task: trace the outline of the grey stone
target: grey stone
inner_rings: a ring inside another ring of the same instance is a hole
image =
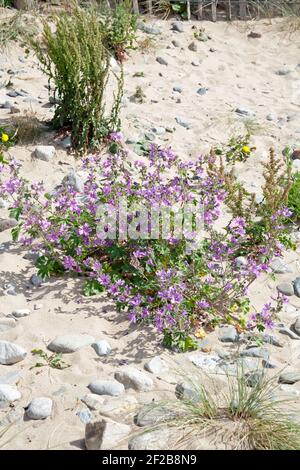
[[[19,400],[21,397],[21,393],[13,386],[9,384],[0,384],[0,402],[13,402]]]
[[[190,129],[192,126],[190,122],[185,118],[180,116],[176,116],[175,119],[178,124],[183,127],[187,129]]]
[[[290,329],[287,327],[281,327],[279,330],[280,333],[286,335],[290,338],[294,340],[300,340],[300,337]]]
[[[161,34],[161,30],[157,25],[153,24],[146,23],[142,21],[138,23],[138,29],[146,33],[146,34],[159,35]]]
[[[99,410],[104,401],[104,396],[95,394],[94,393],[90,393],[85,395],[81,398],[81,400],[89,409],[94,410]]]
[[[135,436],[129,440],[128,447],[129,450],[164,450],[168,448],[168,442],[170,433],[167,427],[160,427],[160,428],[144,432]]]
[[[298,316],[292,326],[293,330],[299,337],[300,335],[300,316]]]
[[[163,127],[153,127],[152,130],[156,135],[163,135],[166,131],[167,130]]]
[[[243,266],[247,266],[248,262],[247,258],[243,256],[239,256],[235,258],[235,263],[238,268],[245,267]]]
[[[201,63],[201,61],[192,61],[191,64],[192,65],[195,67],[199,67]]]
[[[285,76],[291,73],[292,71],[289,67],[285,66],[283,67],[282,67],[275,72],[277,76],[278,75],[281,76]]]
[[[146,132],[145,134],[145,138],[150,141],[154,141],[155,140],[155,136],[154,134],[150,132]]]
[[[93,417],[93,416],[89,409],[87,408],[82,410],[81,410],[76,413],[80,420],[83,424],[86,424],[92,421]]]
[[[167,66],[168,64],[167,60],[159,56],[159,57],[156,58],[156,60],[159,64]]]
[[[16,285],[12,284],[14,283],[9,283],[11,284],[6,285],[5,290],[6,288],[6,293],[7,295],[11,295],[16,296],[17,294],[16,289]]]
[[[178,399],[188,400],[194,403],[199,403],[201,400],[200,394],[197,391],[191,384],[188,384],[183,382],[177,384],[175,390],[175,394]]]
[[[123,441],[127,438],[131,431],[130,426],[114,421],[108,418],[104,418],[102,419],[98,419],[86,424],[85,431],[85,444],[87,450],[110,450],[116,448],[121,445]]]
[[[297,297],[300,297],[300,277],[298,277],[294,280],[293,284],[294,288],[294,292]]]
[[[82,348],[90,345],[95,342],[95,338],[89,335],[85,334],[67,334],[56,337],[47,347],[51,351],[61,353],[72,353]]]
[[[177,21],[172,23],[172,30],[177,32],[184,33],[185,29],[184,30],[184,26],[182,22],[180,22]]]
[[[263,341],[266,343],[271,344],[278,347],[283,347],[284,345],[278,338],[271,334],[269,334],[265,333],[263,336]]]
[[[150,427],[158,425],[171,419],[175,417],[176,413],[166,406],[154,405],[153,406],[149,405],[144,406],[143,409],[139,412],[135,418],[135,424],[141,427],[145,426]]]
[[[83,192],[84,186],[84,179],[75,173],[74,169],[72,169],[69,173],[69,174],[64,177],[62,181],[62,185],[66,186],[70,186],[76,190],[78,192]]]
[[[173,43],[174,47],[180,47],[181,46],[180,42],[176,40],[172,40],[172,45]]]
[[[117,370],[114,375],[116,380],[122,383],[126,389],[131,388],[138,391],[147,391],[152,389],[154,384],[152,379],[142,372],[137,369],[133,367],[124,367],[124,368]]]
[[[26,416],[30,419],[36,420],[40,420],[45,419],[51,415],[53,403],[51,399],[47,397],[35,397],[31,402],[26,410]]]
[[[174,86],[173,89],[173,91],[180,93],[182,93],[183,89],[181,86]]]
[[[19,108],[16,106],[11,106],[10,109],[10,114],[17,114],[21,112],[20,108]]]
[[[251,347],[253,348],[245,349],[239,353],[241,357],[248,357],[261,358],[267,360],[269,359],[269,352],[267,349],[260,347]]]
[[[11,229],[17,226],[18,224],[18,223],[15,219],[9,218],[7,219],[0,219],[0,232],[2,232],[6,230]]]
[[[43,281],[43,280],[40,275],[33,274],[30,279],[31,284],[36,287],[40,287],[42,285]]]
[[[10,108],[14,105],[13,104],[11,101],[7,100],[5,102],[0,104],[0,107],[6,109],[12,109]]]
[[[168,371],[169,367],[168,367],[167,363],[158,356],[156,356],[154,357],[145,363],[144,368],[149,372],[158,375]]]
[[[15,327],[16,326],[16,322],[13,318],[1,317],[0,318],[0,333],[1,333]]]
[[[236,108],[235,112],[238,114],[243,115],[241,116],[253,117],[255,116],[255,112],[252,111],[246,108],[241,107],[237,107],[239,108]]]
[[[34,153],[36,158],[40,159],[41,160],[49,162],[50,161],[53,159],[56,153],[55,148],[54,146],[50,146],[40,145],[41,146],[37,146]]]
[[[300,381],[300,372],[283,372],[279,377],[279,382],[285,384],[293,384],[299,381]]]
[[[197,92],[198,95],[203,96],[207,93],[208,89],[204,87],[202,87],[198,89]]]
[[[15,364],[16,363],[21,361],[26,357],[27,353],[23,348],[14,343],[7,341],[0,341],[0,364],[7,365]]]
[[[277,274],[291,273],[292,271],[292,269],[282,260],[278,258],[273,261],[272,260],[271,266],[270,264],[272,270]]]
[[[274,114],[270,113],[266,116],[266,119],[269,121],[273,121],[277,118],[276,117]]]
[[[194,52],[197,52],[197,44],[193,41],[189,44],[188,49]]]
[[[229,326],[225,328],[222,328],[220,331],[219,340],[222,342],[236,342],[239,340],[239,336],[234,326]]]
[[[101,340],[92,344],[92,346],[98,356],[106,356],[110,354],[112,350],[112,349],[109,343],[105,340]]]
[[[262,364],[264,368],[271,369],[273,369],[277,367],[277,364],[271,360],[262,360]]]
[[[62,148],[67,149],[69,149],[71,146],[72,145],[71,138],[72,137],[68,136],[67,137],[60,141],[59,144]]]
[[[277,290],[281,293],[287,296],[291,296],[294,295],[294,291],[293,284],[291,283],[285,282],[278,285],[277,286]]]
[[[9,90],[11,91],[7,92],[7,96],[12,97],[16,97],[20,94],[18,92],[14,90]]]
[[[118,396],[124,393],[125,389],[123,384],[115,380],[95,380],[90,383],[88,387],[91,391],[92,392],[99,395],[103,395]]]
[[[253,371],[255,372],[250,372],[246,377],[246,384],[250,387],[255,387],[259,385],[261,383],[264,376],[264,375],[263,371]]]
[[[16,318],[20,318],[30,315],[31,311],[28,309],[17,309],[12,312],[12,316]]]

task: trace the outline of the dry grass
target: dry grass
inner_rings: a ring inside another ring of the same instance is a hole
[[[35,112],[29,111],[24,115],[13,115],[10,121],[9,127],[11,127],[12,133],[14,133],[19,144],[35,144],[43,132],[44,132],[45,128],[38,119]]]
[[[34,17],[21,12],[17,12],[16,14],[11,15],[7,15],[2,18],[1,17],[0,39],[0,50],[3,50],[8,47],[11,41],[22,40],[30,36],[37,34],[38,29],[37,24]]]

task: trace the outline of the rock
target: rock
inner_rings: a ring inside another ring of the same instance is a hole
[[[161,34],[161,30],[157,25],[153,24],[145,23],[142,21],[138,23],[138,29],[139,29],[147,34],[157,35]]]
[[[59,144],[62,148],[67,149],[71,148],[72,145],[71,138],[72,137],[68,136],[67,137],[60,141]]]
[[[197,61],[192,61],[191,64],[192,65],[195,67],[199,67],[201,62]]]
[[[112,397],[106,398],[102,404],[99,409],[100,414],[107,416],[108,415],[118,416],[119,417],[121,413],[127,413],[136,410],[138,402],[137,402],[136,398],[130,395],[122,395],[124,396]]]
[[[15,384],[22,378],[22,374],[20,370],[13,370],[15,371],[10,371],[5,374],[0,376],[0,384]]]
[[[174,92],[182,93],[183,89],[181,86],[174,86],[173,89]]]
[[[110,354],[112,350],[112,349],[109,343],[105,340],[101,340],[92,344],[92,346],[98,356],[106,356]]]
[[[269,352],[267,349],[260,347],[253,347],[251,348],[242,350],[240,353],[240,356],[243,357],[247,357],[262,358],[266,360],[270,359],[269,358]]]
[[[294,160],[300,160],[300,150],[293,150],[292,154],[291,155],[291,159]]]
[[[190,401],[194,403],[199,403],[201,400],[201,396],[200,394],[195,387],[191,384],[186,383],[182,382],[177,384],[175,390],[175,394],[178,399],[181,399]]]
[[[57,337],[47,346],[49,350],[54,352],[61,353],[72,353],[86,346],[88,346],[95,342],[95,338],[89,335],[85,334],[66,334]]]
[[[189,44],[188,49],[194,52],[197,52],[197,44],[193,41]]]
[[[293,284],[294,290],[295,295],[298,297],[300,297],[300,277],[298,277],[294,280]]]
[[[0,317],[0,333],[1,333],[15,327],[16,326],[16,322],[14,319],[5,317]]]
[[[15,364],[16,363],[21,361],[26,357],[27,353],[23,348],[14,343],[7,341],[0,341],[0,364],[7,365]]]
[[[36,287],[40,287],[42,285],[43,281],[42,277],[38,275],[34,274],[33,274],[30,279],[31,284]]]
[[[213,47],[212,47],[208,50],[212,53],[213,53],[217,51],[217,49]]]
[[[294,340],[300,340],[300,337],[295,333],[287,327],[281,327],[279,330],[280,333],[286,335],[290,338]]]
[[[152,130],[156,135],[163,135],[166,131],[167,130],[163,127],[153,127]]]
[[[172,43],[174,47],[179,47],[182,45],[176,40],[172,40]]]
[[[69,173],[69,174],[65,176],[62,180],[62,185],[66,186],[70,186],[76,190],[78,192],[83,192],[84,188],[84,179],[75,173],[74,169],[72,169]]]
[[[198,89],[197,92],[198,95],[203,96],[207,93],[208,89],[204,87],[202,87]]]
[[[7,94],[7,96],[12,97],[16,97],[20,94],[18,92],[14,90],[11,90],[5,94]]]
[[[124,367],[124,368],[117,370],[114,375],[116,380],[122,383],[126,389],[128,388],[132,388],[137,391],[147,391],[152,389],[154,384],[152,379],[142,372],[137,369],[133,367]]]
[[[12,312],[12,316],[16,317],[14,318],[19,318],[24,317],[30,315],[31,311],[28,309],[17,309]]]
[[[5,285],[6,293],[7,295],[11,295],[15,296],[17,295],[16,290],[16,285],[15,285],[12,283]]]
[[[123,440],[127,438],[131,431],[130,426],[117,422],[107,418],[98,419],[86,424],[85,431],[85,444],[87,450],[110,450],[116,448],[121,444]]]
[[[91,382],[88,387],[93,393],[100,395],[105,395],[118,396],[125,392],[125,390],[124,386],[120,382],[112,380],[96,380],[92,382]]]
[[[275,72],[277,76],[278,75],[281,76],[285,76],[291,73],[292,71],[289,67],[285,66],[279,69]]]
[[[0,403],[3,402],[13,402],[18,400],[21,398],[21,394],[14,386],[7,384],[0,384]]]
[[[278,258],[273,261],[272,262],[270,266],[273,271],[277,274],[291,273],[292,271],[292,269],[285,263],[280,259]]]
[[[16,106],[11,106],[10,109],[10,114],[17,114],[21,112],[20,108],[19,108]]]
[[[150,140],[148,141],[153,141],[155,140],[155,136],[154,134],[150,132],[146,132],[145,135],[145,139]]]
[[[266,116],[266,119],[269,121],[273,121],[277,118],[276,117],[274,114],[270,113]]]
[[[222,328],[220,331],[219,340],[222,342],[236,342],[239,340],[239,336],[234,326],[228,326],[230,327]]]
[[[300,315],[293,324],[292,327],[293,331],[299,336],[300,336]]]
[[[88,408],[86,409],[81,410],[76,413],[76,416],[78,416],[80,420],[83,424],[86,424],[92,421],[93,417],[93,416],[89,409]]]
[[[26,416],[30,419],[36,420],[40,420],[45,419],[51,415],[53,403],[51,399],[46,397],[38,397],[33,399],[29,405],[26,410]]]
[[[264,375],[263,371],[253,371],[255,372],[250,372],[246,377],[246,384],[250,387],[255,387],[259,385],[262,382]]]
[[[248,35],[249,38],[260,38],[262,37],[261,33],[259,33],[251,31]]]
[[[293,384],[299,381],[300,381],[300,372],[283,372],[279,377],[279,382],[285,384]]]
[[[235,263],[238,268],[240,268],[244,267],[248,265],[248,261],[246,257],[243,256],[239,256],[235,258]]]
[[[245,373],[249,373],[255,371],[257,371],[260,367],[260,358],[244,357],[239,357],[234,364],[226,363],[224,363],[219,366],[220,370],[224,372],[227,376],[231,375],[232,376],[236,376],[242,371]]]
[[[190,129],[192,127],[190,123],[189,124],[188,120],[183,117],[179,116],[176,116],[175,119],[178,124],[187,129]]]
[[[263,335],[263,341],[266,343],[271,344],[278,347],[283,347],[284,345],[278,338],[273,335],[264,333],[266,334]]]
[[[140,412],[139,412],[135,418],[135,424],[142,427],[145,426],[149,427],[156,426],[165,422],[176,416],[176,413],[166,406],[153,404],[152,406],[148,405],[144,406]]]
[[[5,102],[0,104],[0,108],[8,109],[12,109],[11,108],[13,105],[14,104],[10,101],[6,100]]]
[[[241,116],[253,117],[255,116],[255,112],[252,111],[242,107],[239,107],[235,109],[235,112],[238,114],[243,115]]]
[[[290,296],[294,295],[294,289],[292,283],[284,282],[286,283],[282,283],[278,285],[277,286],[277,290],[282,294],[287,295],[285,296]]]
[[[148,431],[133,437],[129,440],[128,447],[129,450],[163,450],[168,449],[168,441],[170,432],[167,427],[161,427],[161,428]]]
[[[218,365],[220,361],[220,357],[216,354],[196,353],[189,356],[188,357],[188,358],[195,366],[208,372],[209,371],[214,371]]]
[[[269,369],[273,369],[279,366],[274,362],[270,360],[262,360],[262,366],[265,368]]]
[[[145,363],[144,368],[149,372],[157,375],[162,374],[170,369],[169,368],[167,364],[167,363],[158,356],[156,356],[151,359]]]
[[[168,62],[163,58],[161,57],[157,57],[156,60],[159,64],[163,65],[168,66]]]
[[[17,226],[18,224],[18,223],[15,219],[9,218],[7,219],[0,219],[0,232],[2,232],[6,230],[11,229]]]
[[[37,146],[34,153],[36,158],[37,158],[41,160],[49,162],[51,160],[52,160],[56,153],[55,148],[54,146],[49,146],[39,145],[41,146]]]
[[[185,32],[184,26],[182,22],[180,22],[177,21],[172,23],[172,31],[181,32],[179,33],[184,33],[184,30]]]
[[[91,393],[84,395],[81,399],[81,400],[89,409],[94,410],[99,410],[104,401],[104,396],[102,396],[92,393]]]

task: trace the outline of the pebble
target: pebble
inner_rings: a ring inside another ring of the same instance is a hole
[[[16,285],[12,283],[8,284],[7,284],[5,288],[6,290],[6,294],[9,295],[16,296],[17,294],[16,289]]]
[[[177,21],[172,23],[172,31],[181,32],[179,33],[184,33],[185,29],[184,30],[184,26],[182,22],[180,22]]]
[[[197,61],[192,61],[191,64],[195,67],[199,67],[201,62]]]
[[[37,146],[34,153],[36,158],[41,159],[39,160],[50,162],[48,161],[52,160],[56,153],[55,148],[54,146],[50,146],[40,145],[41,146]]]
[[[86,424],[92,421],[93,417],[93,416],[89,409],[87,408],[82,410],[81,410],[76,413],[76,416],[78,416],[80,420],[83,424]]]
[[[124,368],[117,370],[114,375],[116,380],[122,383],[126,389],[131,388],[138,391],[147,391],[153,389],[154,384],[152,379],[142,372],[137,369],[133,367],[124,367]]]
[[[85,431],[85,445],[87,450],[110,450],[118,447],[123,440],[127,438],[131,431],[130,426],[112,420],[108,418],[98,419],[95,420],[86,424]]]
[[[295,332],[299,337],[300,335],[300,315],[293,324],[292,327],[293,331],[295,331]]]
[[[192,127],[189,121],[183,117],[179,116],[176,116],[175,119],[178,124],[187,129],[190,129]]]
[[[84,179],[78,175],[76,173],[73,168],[62,180],[62,185],[67,186],[69,186],[73,188],[78,192],[83,192],[84,188]]]
[[[135,417],[134,421],[136,425],[142,427],[146,426],[149,427],[156,426],[176,416],[176,413],[166,406],[162,405],[152,404],[154,405],[147,405],[143,407]]]
[[[33,399],[29,405],[26,410],[26,416],[30,419],[36,420],[40,420],[45,419],[51,415],[53,403],[51,399],[46,397],[37,397]]]
[[[246,257],[242,256],[239,256],[235,258],[235,263],[238,268],[241,268],[248,265],[248,261]]]
[[[17,114],[21,112],[20,108],[19,108],[16,106],[11,106],[10,109],[10,114]]]
[[[91,391],[91,392],[99,395],[103,395],[118,396],[124,393],[125,389],[123,384],[117,381],[113,380],[95,380],[90,383],[88,387]]]
[[[198,89],[197,92],[198,95],[203,96],[207,93],[208,89],[204,87],[202,87]]]
[[[11,108],[13,105],[14,104],[10,101],[6,100],[5,102],[0,104],[0,108],[8,109],[12,109]]]
[[[257,386],[261,383],[264,376],[264,375],[263,371],[255,371],[248,374],[247,373],[246,379],[246,383],[249,387],[253,387],[253,388]]]
[[[149,372],[158,375],[163,373],[169,370],[167,363],[158,356],[155,356],[147,362],[145,363],[144,368]]]
[[[14,343],[7,341],[0,341],[0,364],[7,365],[15,364],[16,363],[21,361],[26,357],[27,353],[23,348]]]
[[[283,347],[284,345],[278,338],[273,335],[265,333],[263,336],[263,341],[266,343],[271,344],[278,347]]]
[[[36,287],[40,287],[42,285],[43,281],[42,277],[38,275],[34,274],[33,274],[30,279],[31,284]]]
[[[18,223],[15,219],[9,218],[7,219],[0,219],[0,232],[2,232],[6,230],[11,229],[17,226],[18,224]]]
[[[17,309],[12,312],[12,316],[14,316],[16,318],[20,318],[30,315],[31,311],[28,309]]]
[[[81,399],[81,400],[89,409],[94,410],[99,410],[104,401],[104,397],[93,393],[91,393],[84,395]]]
[[[291,73],[292,71],[289,67],[285,66],[279,69],[275,72],[277,76],[278,75],[281,76],[285,76]]]
[[[253,348],[245,349],[239,353],[241,357],[247,357],[262,358],[266,360],[270,359],[269,358],[269,352],[267,349],[260,347],[251,347]]]
[[[121,413],[126,413],[134,411],[137,409],[137,405],[138,403],[135,397],[130,395],[122,395],[124,396],[112,397],[106,398],[101,406],[100,410],[100,414],[104,414],[114,415],[119,417]]]
[[[291,296],[294,295],[294,289],[292,284],[287,282],[283,283],[282,283],[278,285],[277,286],[277,290],[281,293],[287,296]]]
[[[262,364],[264,368],[270,369],[274,369],[274,368],[278,367],[276,363],[270,360],[262,360]]]
[[[60,141],[59,144],[62,148],[67,149],[71,148],[72,142],[71,143],[71,138],[72,137],[68,136],[67,137]]]
[[[161,30],[157,25],[153,24],[146,23],[141,21],[141,22],[138,23],[138,29],[139,29],[147,34],[157,35],[161,34]]]
[[[300,340],[300,337],[290,329],[287,327],[281,327],[279,330],[280,333],[286,335],[292,339],[296,340]]]
[[[298,277],[294,280],[293,284],[294,288],[294,292],[297,297],[300,297],[300,277]]]
[[[0,384],[0,403],[3,402],[13,402],[18,400],[21,398],[21,394],[14,386],[7,384]]]
[[[276,118],[277,117],[273,114],[271,113],[267,115],[266,118],[268,121],[274,121]]]
[[[175,390],[175,394],[178,399],[188,400],[194,403],[198,403],[201,401],[201,397],[198,391],[191,384],[183,383],[183,382],[177,384]]]
[[[283,384],[278,388],[283,392],[289,394],[287,395],[296,396],[300,396],[300,390],[294,389],[289,386],[290,385]]]
[[[16,326],[16,322],[13,318],[1,317],[0,318],[0,333],[1,333],[15,327]]]
[[[182,93],[183,89],[181,86],[174,86],[173,89],[174,92]]]
[[[92,344],[92,346],[98,356],[106,356],[110,354],[112,350],[112,349],[109,343],[105,340],[101,340]]]
[[[222,342],[236,342],[239,340],[239,336],[234,326],[227,326],[229,327],[222,328],[220,331],[219,340]]]
[[[168,62],[163,58],[161,57],[157,57],[156,60],[159,64],[163,65],[168,66]]]
[[[172,43],[174,47],[180,47],[181,46],[179,41],[175,40],[172,40]]]
[[[197,367],[206,371],[214,371],[218,365],[220,361],[220,357],[216,354],[215,354],[196,353],[189,356],[188,357],[189,360]]]
[[[292,269],[282,260],[278,258],[273,261],[272,262],[270,266],[273,271],[277,274],[291,273],[292,271]]]
[[[164,450],[168,448],[169,432],[168,427],[161,427],[158,429],[154,429],[137,435],[133,437],[129,440],[128,447],[129,450]]]
[[[283,372],[279,377],[279,382],[285,384],[293,384],[299,381],[300,381],[300,372]]]
[[[190,43],[188,47],[188,49],[194,52],[197,52],[197,45],[194,41]]]
[[[238,115],[239,114],[243,116],[253,117],[255,116],[255,112],[252,111],[248,109],[242,107],[238,107],[238,109],[237,107],[235,111]]]
[[[95,342],[95,338],[89,335],[85,334],[67,334],[56,337],[47,347],[50,351],[60,353],[72,353],[82,348],[90,345]]]
[[[153,127],[152,130],[156,135],[163,135],[166,131],[167,130],[163,127]]]

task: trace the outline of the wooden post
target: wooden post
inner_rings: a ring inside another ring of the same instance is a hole
[[[139,14],[139,9],[138,0],[133,0],[133,10],[135,14]]]
[[[147,0],[147,6],[148,14],[151,15],[152,15],[153,8],[152,1],[153,0]]]
[[[212,0],[211,9],[212,7],[212,21],[215,22],[217,21],[217,0]]]
[[[229,21],[233,20],[232,19],[232,11],[231,0],[227,0],[226,3],[226,19]]]
[[[203,16],[203,0],[198,0],[197,5],[197,18],[200,20],[202,20]]]
[[[246,6],[246,0],[239,0],[239,13],[240,19],[245,20],[247,15]]]
[[[190,21],[191,19],[191,13],[190,0],[187,0],[187,20]]]

